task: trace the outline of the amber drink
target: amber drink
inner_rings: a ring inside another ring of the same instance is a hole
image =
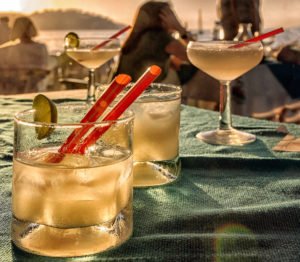
[[[83,124],[78,124],[86,111],[88,106],[76,105],[59,106],[58,114],[60,118],[59,123],[51,126],[52,131],[48,138],[36,140],[35,129],[43,124],[32,121],[33,110],[24,111],[15,116],[15,135],[12,188],[12,239],[15,245],[24,250],[33,253],[48,256],[62,257],[79,256],[97,253],[118,246],[129,238],[132,232],[132,164],[131,133],[133,121],[133,114],[129,111],[118,120],[113,123],[93,123],[93,127],[103,127],[103,125],[111,125],[109,130],[84,154],[66,154],[60,157],[59,161],[50,161],[57,153],[60,146],[75,128],[81,128]]]
[[[76,43],[75,45],[73,41],[69,41],[67,37],[65,39],[65,47],[67,55],[75,61],[84,67],[88,69],[89,73],[88,77],[87,94],[87,103],[91,104],[95,102],[95,92],[96,88],[95,75],[95,70],[109,61],[112,61],[112,59],[117,57],[120,51],[120,41],[117,39],[111,39],[100,37],[79,38],[77,35]],[[106,43],[101,45],[101,47],[95,48],[102,43]]]
[[[134,186],[141,187],[167,184],[177,179],[180,172],[179,149],[180,110],[181,98],[181,87],[168,84],[152,84],[130,108],[135,113],[134,127],[133,152],[134,166]]]
[[[83,66],[89,69],[95,69],[97,68],[111,59],[119,53],[119,49],[117,48],[111,49],[101,49],[97,50],[85,49],[69,49],[67,52],[68,56],[75,60],[76,61]]]
[[[231,110],[231,97],[230,82],[239,77],[261,62],[263,55],[263,45],[259,42],[253,42],[249,43],[228,41],[218,41],[196,42],[192,41],[188,43],[187,54],[190,61],[197,67],[220,82],[220,110],[219,125],[218,129],[212,131],[200,132],[196,135],[198,139],[210,144],[239,146],[254,142],[256,139],[255,135],[240,131],[232,127]]]

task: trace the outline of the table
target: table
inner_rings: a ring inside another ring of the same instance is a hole
[[[278,123],[233,116],[233,124],[238,128],[256,134],[258,139],[255,143],[242,147],[212,146],[196,140],[195,135],[198,130],[208,130],[216,127],[218,114],[214,112],[186,106],[182,106],[181,116],[180,153],[182,164],[181,178],[168,186],[134,190],[134,232],[132,238],[119,248],[97,255],[72,259],[48,258],[25,253],[13,247],[10,242],[10,219],[13,130],[12,117],[14,112],[31,107],[31,95],[20,98],[0,98],[1,111],[0,128],[0,173],[1,177],[0,194],[0,260],[4,262],[9,261],[203,261],[300,261],[300,153],[275,152],[271,148],[282,139],[283,135],[276,132]],[[286,126],[292,134],[300,136],[300,126],[291,124]],[[62,94],[57,102],[64,100]]]

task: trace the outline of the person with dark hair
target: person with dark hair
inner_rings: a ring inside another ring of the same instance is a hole
[[[165,1],[148,1],[139,8],[134,22],[132,30],[122,47],[119,65],[116,74],[125,73],[130,74],[134,82],[138,79],[148,66],[155,64],[162,68],[162,72],[156,81],[157,82],[173,83],[178,84],[180,83],[180,74],[176,74],[171,65],[171,60],[173,56],[182,61],[188,62],[186,51],[186,42],[193,38],[181,24],[177,18],[169,3]],[[171,34],[176,31],[181,35],[181,40],[175,39]],[[197,72],[195,68],[193,72]]]
[[[252,24],[252,28],[251,28],[253,35],[257,34],[261,31],[261,27],[260,4],[260,0],[217,0],[217,11],[218,17],[223,27],[225,35],[223,40],[233,40],[237,34],[239,28],[239,24]]]
[[[10,33],[10,29],[8,24],[9,22],[9,18],[6,16],[2,17],[0,17],[0,45],[8,41],[9,41]]]

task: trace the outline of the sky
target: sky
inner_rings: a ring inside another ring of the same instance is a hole
[[[0,11],[13,11],[29,13],[45,9],[57,9],[74,8],[102,15],[115,21],[127,24],[131,24],[137,8],[146,0],[59,0],[0,0]],[[263,20],[263,28],[269,28],[283,26],[287,27],[294,26],[300,26],[300,0],[261,0],[261,12]],[[216,18],[215,4],[215,0],[171,0],[176,13],[181,22],[186,25],[189,29],[196,29],[198,26],[198,14],[200,13],[202,17],[203,28],[211,28]]]

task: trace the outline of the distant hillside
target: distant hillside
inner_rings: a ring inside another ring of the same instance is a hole
[[[98,15],[85,12],[75,9],[69,9],[67,10],[45,10],[40,12],[36,12],[29,15],[39,30],[70,30],[74,29],[81,30],[88,29],[92,30],[103,29],[109,29],[107,30],[122,28],[122,24],[114,22],[108,18]],[[1,16],[5,15],[9,16],[12,21],[18,16],[24,15],[21,13],[0,13]]]

